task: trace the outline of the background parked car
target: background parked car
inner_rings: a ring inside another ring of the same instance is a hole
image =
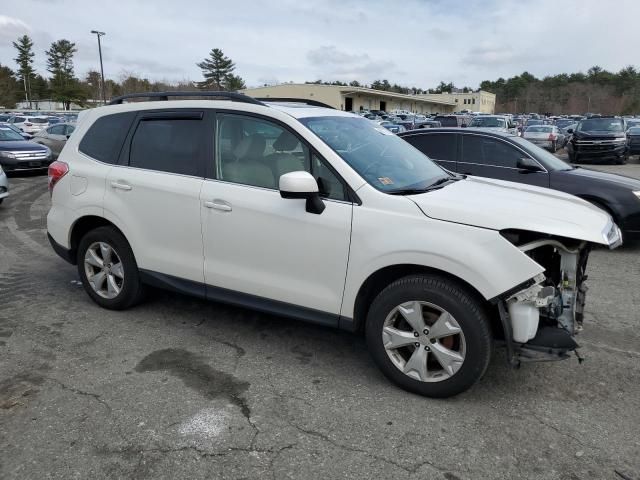
[[[429,129],[409,131],[398,135],[450,171],[462,174],[493,178],[554,189],[580,197],[588,201],[610,213],[626,238],[640,239],[640,180],[614,174],[576,167],[568,164],[549,152],[518,136],[496,132],[461,129]]]
[[[517,129],[515,124],[508,117],[504,116],[483,115],[474,117],[468,126],[471,128],[479,128],[503,131],[508,133],[517,134]]]
[[[6,175],[3,170],[1,164],[0,167],[0,203],[1,205],[5,198],[9,196],[9,183]]]
[[[550,125],[534,125],[526,128],[523,134],[523,138],[533,143],[554,153],[560,148],[564,146],[566,137],[564,133],[559,130],[556,126]]]
[[[35,133],[49,126],[47,117],[35,116],[21,116],[17,115],[9,118],[7,122],[15,125],[21,130],[26,133]]]
[[[464,127],[468,126],[471,120],[471,117],[466,115],[439,115],[434,118],[435,121],[439,121],[443,127]]]
[[[24,132],[14,125],[9,123],[4,122],[0,122],[0,126],[9,128],[14,131],[20,135],[26,140],[31,140],[33,137],[33,135]]]
[[[56,159],[59,155],[66,142],[75,129],[75,125],[68,123],[58,123],[40,131],[41,132],[36,133],[33,139],[34,142],[40,144],[45,145],[50,148],[54,159]]]
[[[630,155],[636,155],[636,154],[640,155],[640,126],[635,126],[628,129],[627,132],[629,151]]]
[[[22,170],[29,170],[47,168],[53,160],[51,151],[48,147],[25,140],[22,136],[11,129],[7,127],[0,127],[0,166],[7,172]]]
[[[567,146],[567,152],[571,163],[577,163],[583,161],[600,161],[611,160],[618,164],[626,163],[629,155],[628,151],[625,120],[617,117],[604,117],[598,116],[579,121],[575,129],[567,130],[573,135]]]

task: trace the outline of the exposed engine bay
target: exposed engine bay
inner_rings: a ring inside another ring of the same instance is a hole
[[[576,350],[578,346],[573,337],[582,330],[587,289],[585,282],[587,279],[586,268],[591,246],[588,242],[571,239],[541,235],[530,232],[502,232],[505,237],[546,270],[530,281],[530,285],[504,298],[500,314],[509,318],[503,318],[503,323],[508,322],[512,343],[512,363],[523,361],[546,361],[568,358],[570,352],[574,352],[581,359]]]

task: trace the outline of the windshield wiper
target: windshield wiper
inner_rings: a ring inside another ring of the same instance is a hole
[[[423,187],[419,187],[400,189],[388,191],[386,193],[394,195],[407,195],[423,193],[433,190],[441,188],[447,183],[457,181],[463,179],[459,177],[444,177],[437,180],[433,183],[427,186]]]

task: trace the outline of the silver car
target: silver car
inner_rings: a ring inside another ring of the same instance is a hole
[[[526,128],[523,134],[523,138],[533,143],[554,153],[560,148],[564,146],[566,135],[554,125],[534,125]]]
[[[1,164],[0,167],[0,203],[1,205],[5,198],[9,196],[9,184],[8,179],[2,168]]]
[[[509,117],[497,115],[479,115],[474,117],[469,126],[471,128],[479,128],[491,130],[496,130],[515,135],[518,135],[517,125]]]

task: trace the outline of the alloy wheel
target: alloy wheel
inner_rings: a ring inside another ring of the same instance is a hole
[[[90,245],[85,254],[84,266],[86,277],[90,285],[94,292],[103,298],[108,299],[113,299],[119,295],[124,285],[124,269],[120,258],[115,249],[105,242],[95,242]]]
[[[396,368],[413,379],[424,382],[439,382],[454,376],[464,363],[466,352],[466,344],[464,334],[458,323],[450,313],[435,304],[421,301],[410,301],[394,307],[386,318],[381,333],[385,351]]]

